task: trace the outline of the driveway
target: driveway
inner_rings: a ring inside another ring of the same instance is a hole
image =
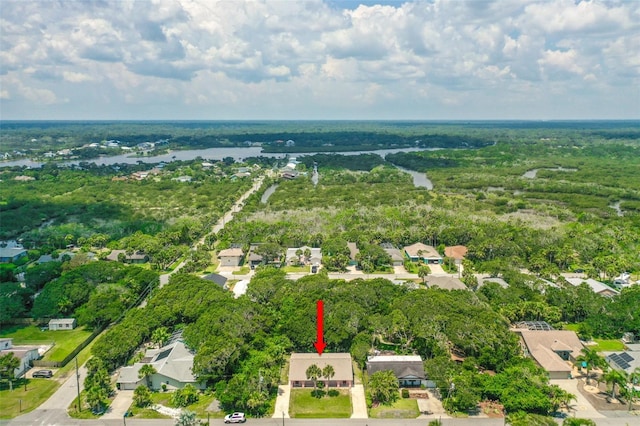
[[[133,397],[133,390],[119,390],[106,413],[101,417],[104,419],[122,419],[124,415],[131,405]]]
[[[284,414],[284,418],[289,418],[290,385],[280,385],[278,388],[278,393],[274,409],[274,413],[272,418],[277,418],[282,419]]]
[[[351,418],[358,419],[364,419],[368,418],[368,415],[364,388],[362,384],[354,384],[350,391],[351,395],[352,407],[352,413]]]
[[[548,383],[557,385],[564,390],[576,396],[576,402],[571,406],[575,409],[571,411],[575,413],[575,417],[593,419],[605,418],[605,416],[596,410],[593,406],[578,389],[579,380],[573,379],[552,379]]]

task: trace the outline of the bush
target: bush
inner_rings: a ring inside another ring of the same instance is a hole
[[[409,395],[409,390],[405,388],[404,388],[401,390],[402,398],[409,398],[410,394]]]
[[[184,388],[176,391],[175,392],[172,397],[172,404],[176,407],[185,407],[194,403],[199,400],[199,394],[197,389],[191,384],[187,384]]]

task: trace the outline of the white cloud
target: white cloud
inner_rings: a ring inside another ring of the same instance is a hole
[[[552,101],[559,118],[576,118],[572,99],[579,98],[590,117],[637,117],[640,80],[640,38],[640,2],[556,1],[509,0],[503,1],[419,0],[379,4],[369,1],[362,5],[318,0],[292,1],[124,0],[56,2],[5,0],[0,25],[0,81],[2,85],[3,115],[8,118],[77,118],[79,111],[91,118],[260,118],[314,118],[394,118],[486,118],[489,110],[497,111],[495,118],[544,118]],[[24,116],[30,105],[52,105],[38,110],[40,117]],[[91,82],[92,91],[77,91],[77,85]],[[551,93],[569,93],[573,96],[554,97]],[[498,115],[519,113],[520,117]],[[345,10],[335,5],[349,4]]]

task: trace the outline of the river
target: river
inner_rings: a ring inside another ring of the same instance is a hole
[[[422,173],[394,165],[395,167],[404,172],[409,174],[413,177],[414,187],[423,187],[429,190],[433,190],[433,184],[430,180],[425,173]]]
[[[193,150],[184,150],[172,151],[168,153],[154,156],[137,156],[129,153],[120,155],[90,159],[75,160],[58,162],[61,164],[68,165],[76,165],[82,162],[93,163],[97,165],[134,164],[138,162],[149,163],[154,163],[178,161],[186,161],[193,160],[200,157],[204,160],[221,160],[227,157],[232,157],[235,161],[240,162],[249,157],[256,157],[260,156],[272,158],[299,157],[320,154],[360,155],[358,154],[375,153],[383,157],[390,153],[422,151],[426,149],[420,148],[400,148],[371,151],[327,152],[287,153],[263,153],[261,147],[238,147],[222,148],[213,148]],[[0,162],[0,168],[4,167],[25,166],[32,168],[38,168],[45,164],[44,162],[33,161],[29,159],[20,159],[22,160],[6,161]]]

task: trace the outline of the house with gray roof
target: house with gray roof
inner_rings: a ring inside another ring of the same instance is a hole
[[[124,390],[134,390],[137,386],[147,384],[146,378],[138,378],[139,370],[145,365],[152,365],[157,372],[149,377],[149,381],[151,385],[151,389],[160,389],[164,383],[168,389],[181,389],[187,384],[191,384],[199,389],[205,389],[207,384],[199,382],[192,372],[194,356],[193,352],[189,350],[182,340],[177,340],[159,349],[155,349],[147,350],[143,359],[131,366],[126,366],[121,369],[117,381],[118,388]]]
[[[421,387],[419,386],[436,387],[432,381],[427,381],[422,358],[418,355],[401,356],[399,355],[380,355],[378,356],[372,356],[367,359],[366,366],[367,372],[370,376],[379,371],[383,371],[392,370],[399,383],[399,387]]]
[[[298,264],[320,266],[322,259],[322,254],[320,248],[314,248],[307,246],[301,246],[303,247],[288,248],[286,252],[286,261],[287,265],[296,265]],[[306,257],[303,253],[308,250],[310,256]],[[299,250],[301,254],[297,254]]]
[[[10,263],[14,262],[27,255],[27,250],[23,248],[19,247],[0,247],[0,263]]]
[[[75,329],[77,323],[75,318],[60,318],[58,319],[51,319],[48,324],[48,329],[52,331],[71,330]]]
[[[13,338],[0,338],[0,356],[4,356],[10,353],[20,360],[18,367],[14,371],[14,377],[18,378],[25,374],[31,367],[32,361],[40,359],[39,346],[29,345],[13,345]]]
[[[404,263],[404,256],[402,252],[391,243],[381,243],[380,245],[385,252],[391,257],[391,261],[393,266],[402,266]]]
[[[567,282],[576,287],[584,283],[590,287],[596,294],[606,297],[611,297],[619,294],[619,291],[615,289],[610,287],[603,283],[598,281],[591,278],[570,278],[566,278]]]

